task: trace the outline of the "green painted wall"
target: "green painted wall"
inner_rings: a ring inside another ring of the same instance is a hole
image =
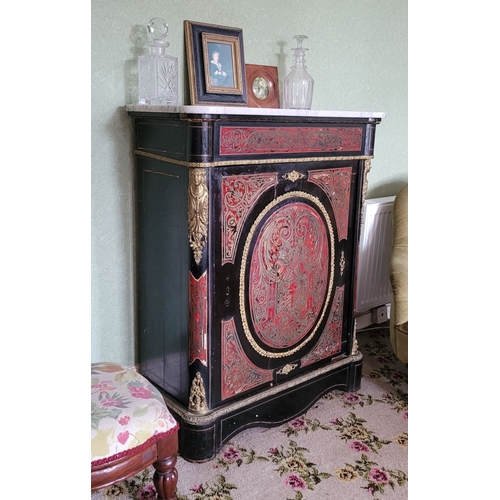
[[[137,102],[137,56],[145,51],[144,36],[146,23],[153,17],[163,17],[169,25],[169,53],[179,58],[181,95],[180,104],[190,104],[187,86],[187,69],[184,51],[183,21],[188,20],[242,28],[246,63],[278,66],[280,83],[288,72],[291,62],[290,48],[294,47],[293,34],[309,35],[307,60],[308,72],[316,79],[312,109],[385,112],[387,116],[377,128],[374,159],[369,177],[368,198],[393,195],[408,180],[408,59],[407,28],[408,8],[406,0],[312,0],[308,2],[293,0],[252,0],[196,0],[174,1],[146,0],[92,0],[92,136],[92,212],[91,361],[109,360],[130,365],[136,362],[134,302],[133,225],[133,165],[130,122],[123,105]]]

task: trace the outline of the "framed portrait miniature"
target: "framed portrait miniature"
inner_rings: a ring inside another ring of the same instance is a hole
[[[247,97],[243,39],[242,29],[194,22],[190,21],[184,21],[185,39],[191,105],[196,104],[247,105]]]
[[[246,64],[247,99],[249,107],[274,108],[280,108],[279,97],[279,91],[278,70],[276,66],[268,66],[262,65]]]

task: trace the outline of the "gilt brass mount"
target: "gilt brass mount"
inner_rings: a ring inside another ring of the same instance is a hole
[[[193,250],[195,262],[199,265],[201,261],[203,250],[207,242],[208,226],[208,193],[206,171],[204,168],[194,168],[189,170],[188,212],[188,225],[190,246]]]

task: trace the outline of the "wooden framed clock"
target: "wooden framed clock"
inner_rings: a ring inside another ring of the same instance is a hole
[[[247,101],[249,107],[270,108],[280,108],[279,97],[279,89],[278,72],[277,67],[273,66],[245,64],[246,75]]]
[[[209,461],[233,435],[250,426],[274,426],[301,415],[325,393],[334,389],[356,392],[361,384],[362,355],[356,341],[355,309],[356,270],[363,201],[374,148],[375,130],[384,113],[361,113],[203,106],[131,106],[126,106],[134,125],[136,170],[136,233],[137,317],[139,371],[162,391],[167,405],[180,424],[179,449],[184,460]]]

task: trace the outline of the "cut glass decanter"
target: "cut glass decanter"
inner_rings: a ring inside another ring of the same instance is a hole
[[[306,70],[305,59],[305,52],[309,49],[302,47],[303,40],[309,38],[304,35],[297,35],[293,37],[297,43],[297,47],[292,49],[293,55],[293,64],[291,68],[291,72],[287,75],[284,81],[283,96],[283,108],[292,109],[311,109],[314,83],[314,79],[310,76]]]
[[[148,44],[151,50],[149,54],[142,55],[138,57],[138,76],[139,104],[166,105],[178,105],[178,59],[170,55],[166,54],[166,49],[170,44],[165,40],[168,33],[168,25],[162,18],[154,18],[147,24],[147,29],[151,40]]]

